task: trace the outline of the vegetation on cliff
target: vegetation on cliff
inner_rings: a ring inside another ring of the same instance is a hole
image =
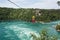
[[[34,8],[29,9],[19,8],[21,9],[8,8],[1,8],[0,6],[0,20],[18,20],[31,21],[32,17],[33,16],[37,17],[35,18],[37,22],[38,21],[43,21],[47,22],[51,21],[60,20],[60,9],[32,9]],[[40,15],[39,16],[39,14],[40,14]]]

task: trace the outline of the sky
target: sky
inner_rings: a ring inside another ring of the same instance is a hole
[[[57,1],[60,1],[60,0],[10,0],[21,7],[18,7],[15,5],[11,3],[7,0],[0,0],[0,7],[4,7],[15,8],[34,8],[47,9],[60,9],[60,6],[57,5]]]

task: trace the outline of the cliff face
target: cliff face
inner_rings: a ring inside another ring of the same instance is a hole
[[[32,16],[33,16],[37,17],[34,19],[37,21],[51,21],[60,20],[60,9],[25,9],[21,8],[19,9],[7,8],[1,8],[0,6],[0,20],[18,20],[31,21]]]

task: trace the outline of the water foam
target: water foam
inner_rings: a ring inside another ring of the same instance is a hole
[[[20,27],[16,25],[9,25],[11,26],[5,28],[8,28],[6,29],[13,30],[18,37],[19,38],[22,40],[32,40],[31,33],[33,34],[33,33],[38,36],[36,31],[32,31],[34,30],[28,28]]]

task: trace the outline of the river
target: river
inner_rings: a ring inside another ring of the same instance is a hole
[[[60,38],[60,33],[59,31],[58,33],[54,27],[55,26],[59,23],[60,23],[60,21],[55,21],[47,23],[34,23],[22,21],[7,21],[3,22],[0,22],[0,40],[32,40],[31,34],[29,33],[35,33],[38,37],[38,33],[42,31],[40,30],[46,29],[47,29],[47,30],[50,36],[51,35],[57,35],[58,37],[59,38]],[[60,39],[59,39],[59,40],[60,40]]]

